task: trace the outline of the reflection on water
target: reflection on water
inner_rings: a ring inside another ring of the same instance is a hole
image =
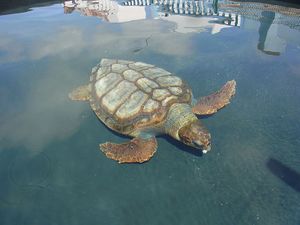
[[[108,22],[115,23],[126,22],[135,20],[150,19],[161,19],[176,23],[177,27],[176,31],[181,33],[198,32],[211,28],[213,34],[218,32],[223,28],[227,28],[233,26],[240,26],[240,19],[239,15],[216,10],[217,2],[211,3],[204,1],[186,1],[174,2],[170,1],[166,2],[162,1],[128,1],[118,5],[118,2],[109,0],[87,1],[77,0],[75,1],[64,1],[64,9],[65,13],[71,13],[76,9],[85,16],[96,16]],[[202,19],[190,17],[191,16],[203,16]],[[170,17],[169,14],[175,15]],[[178,14],[179,16],[174,16]]]
[[[154,12],[156,11],[151,8],[141,7],[137,6],[127,7],[121,5],[116,1],[108,0],[86,1],[88,0],[81,1],[83,0],[77,0],[75,1],[64,1],[64,13],[71,13],[76,9],[82,14],[86,16],[95,16],[100,18],[108,22],[115,23],[119,23],[137,20],[145,19],[150,18],[155,18]]]
[[[38,153],[46,146],[53,141],[67,138],[71,135],[78,129],[84,108],[81,106],[64,107],[70,103],[66,97],[68,84],[67,84],[73,71],[66,68],[64,74],[59,68],[50,70],[52,72],[47,71],[47,65],[36,65],[32,68],[27,68],[27,73],[33,73],[42,74],[42,77],[38,77],[34,78],[34,88],[29,84],[25,84],[21,85],[24,90],[17,90],[21,84],[15,83],[13,87],[8,88],[0,84],[1,89],[6,91],[1,93],[7,98],[6,103],[6,110],[2,112],[0,131],[2,146],[9,147],[16,147],[23,146],[32,153]],[[14,96],[20,99],[17,103],[12,102]],[[15,93],[10,93],[15,89]],[[66,74],[67,70],[70,75]]]
[[[273,22],[275,18],[275,13],[271,11],[264,11],[260,14],[262,14],[261,22],[259,30],[259,39],[257,47],[258,49],[267,54],[274,55],[278,55],[282,52],[284,51],[285,46],[285,42],[276,35],[277,27],[278,25],[273,24]],[[274,34],[275,31],[275,36]]]
[[[300,62],[299,9],[280,5],[223,1],[176,1],[140,1],[68,1],[43,7],[35,7],[27,13],[0,15],[0,221],[0,225],[105,224],[144,224],[217,225],[221,224],[266,225],[282,224],[287,225],[298,225],[300,204],[299,184],[300,82]],[[98,149],[98,144],[108,141],[119,143],[126,141],[124,137],[116,135],[102,125],[86,103],[74,103],[68,99],[68,93],[88,79],[91,69],[102,58],[116,58],[150,63],[174,73],[179,76],[191,86],[194,96],[204,96],[231,79],[235,79],[238,84],[236,95],[230,106],[203,121],[213,135],[211,153],[201,157],[188,148],[169,139],[157,137],[159,148],[154,158],[148,163],[141,165],[119,165],[106,158]]]
[[[299,35],[300,27],[300,8],[291,8],[283,6],[256,2],[257,3],[241,2],[242,3],[230,4],[223,3],[219,6],[224,10],[227,10],[238,13],[242,16],[246,29],[248,24],[255,20],[260,22],[259,34],[259,38],[257,48],[263,52],[267,54],[274,55],[279,55],[285,50],[287,39],[286,35],[292,32],[298,33],[292,35]],[[290,28],[290,31],[286,31],[287,27]]]
[[[259,35],[257,47],[263,53],[276,56],[285,51],[287,40],[291,36],[299,38],[294,38],[299,45],[300,41],[300,8],[289,8],[284,6],[259,3],[225,1],[212,0],[214,1],[207,1],[203,0],[199,1],[190,0],[186,1],[170,0],[166,1],[160,0],[132,0],[126,1],[121,4],[115,1],[109,0],[100,0],[94,1],[82,0],[64,1],[65,13],[71,13],[76,9],[86,16],[96,16],[108,22],[115,23],[119,23],[145,19],[160,19],[175,23],[176,25],[175,31],[180,33],[199,32],[210,30],[213,35],[225,28],[236,27],[242,27],[245,29],[251,29],[255,21],[259,21],[260,25],[258,31]]]

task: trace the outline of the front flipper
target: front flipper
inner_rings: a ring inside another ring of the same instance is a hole
[[[216,112],[225,106],[230,103],[230,101],[231,97],[235,94],[235,90],[236,84],[235,80],[231,80],[226,83],[220,90],[208,96],[202,97],[193,108],[193,113],[197,114],[198,115],[210,115]]]
[[[80,86],[75,89],[70,93],[69,92],[69,97],[71,100],[82,101],[88,101],[90,99],[91,87],[89,84],[88,85],[84,85]]]
[[[112,142],[107,142],[103,144],[100,144],[100,149],[105,153],[108,158],[113,159],[119,162],[120,163],[142,163],[149,160],[154,154],[156,152],[157,146],[157,142],[155,137],[151,137],[153,138],[145,139],[139,138],[135,138],[128,142],[120,144],[110,143]]]

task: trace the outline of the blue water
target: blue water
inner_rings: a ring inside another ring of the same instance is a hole
[[[0,15],[0,225],[76,225],[163,224],[196,225],[200,224],[211,225],[227,224],[296,225],[300,224],[300,70],[300,21],[298,11],[291,15],[276,11],[256,10],[255,15],[245,12],[238,14],[238,22],[228,25],[226,18],[218,15],[198,16],[186,14],[179,15],[158,5],[144,6],[119,6],[114,16],[86,16],[77,8],[66,14],[62,4],[52,4],[42,7],[32,7],[30,11]],[[110,131],[99,121],[87,103],[69,101],[68,94],[74,87],[88,82],[90,70],[103,57],[139,61],[156,65],[178,75],[189,83],[195,96],[205,96],[217,90],[228,80],[236,79],[237,92],[230,105],[211,117],[201,119],[212,134],[212,151],[204,156],[168,137],[158,137],[158,151],[149,162],[142,164],[119,164],[107,158],[99,149],[98,144],[108,141],[120,143],[129,140]],[[208,8],[212,1],[204,1]]]

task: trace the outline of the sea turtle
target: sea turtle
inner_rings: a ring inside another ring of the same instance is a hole
[[[229,103],[230,98],[235,94],[235,80],[229,81],[218,91],[197,101],[193,99],[191,90],[183,80],[171,73],[165,70],[146,63],[122,60],[106,59],[102,59],[100,63],[92,69],[89,83],[79,87],[72,91],[69,96],[72,100],[89,101],[93,110],[100,120],[109,128],[120,133],[134,138],[126,143],[118,144],[107,142],[100,145],[100,149],[105,153],[107,157],[116,160],[120,163],[141,163],[149,160],[155,154],[157,147],[157,142],[155,136],[159,134],[167,134],[179,141],[187,145],[200,149],[205,153],[211,149],[211,135],[197,117],[196,115],[209,115],[214,113]]]

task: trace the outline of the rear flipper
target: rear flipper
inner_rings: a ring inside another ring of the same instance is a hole
[[[91,98],[90,97],[91,88],[89,84],[88,85],[84,85],[80,86],[75,89],[70,93],[69,94],[69,98],[72,100],[83,101],[87,101]]]
[[[230,101],[231,97],[235,94],[235,90],[236,84],[235,80],[231,80],[226,83],[220,90],[208,96],[202,97],[193,108],[193,113],[194,113],[198,115],[210,115],[216,112],[220,109],[224,107],[228,104],[230,103]]]
[[[157,146],[157,142],[155,137],[153,137],[148,139],[136,138],[132,139],[131,141],[120,144],[110,143],[112,142],[107,142],[103,144],[100,144],[100,149],[105,153],[108,158],[113,159],[119,162],[120,163],[142,163],[149,160],[154,154],[156,152]]]

